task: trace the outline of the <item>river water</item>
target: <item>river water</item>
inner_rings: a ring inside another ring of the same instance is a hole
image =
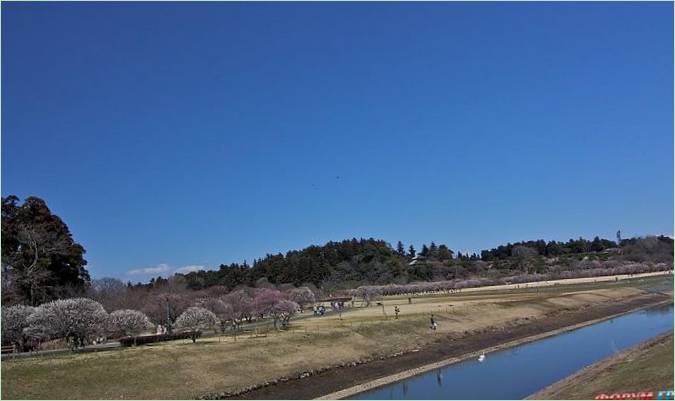
[[[673,329],[673,305],[635,312],[549,338],[488,354],[482,363],[474,359],[454,364],[367,392],[356,395],[352,399],[416,399],[421,400],[444,399],[521,399],[591,364],[667,331]]]

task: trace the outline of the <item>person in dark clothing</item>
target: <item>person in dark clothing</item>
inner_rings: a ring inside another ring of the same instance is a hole
[[[436,330],[437,328],[437,324],[434,318],[433,314],[431,314],[430,323],[431,321],[431,329]]]

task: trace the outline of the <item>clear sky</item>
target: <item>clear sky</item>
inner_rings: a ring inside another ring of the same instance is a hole
[[[613,239],[618,228],[626,236],[673,233],[673,3],[364,4],[172,3],[2,3],[2,195],[39,196],[68,224],[75,237],[86,248],[91,276],[144,280],[150,272],[169,274],[180,268],[217,265],[351,237],[372,237],[419,246],[424,242],[447,243],[453,250],[477,250],[519,240],[602,236]]]

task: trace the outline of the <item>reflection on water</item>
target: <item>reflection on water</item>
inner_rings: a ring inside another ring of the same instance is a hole
[[[486,355],[485,361],[479,362],[474,359],[455,364],[368,392],[357,395],[353,399],[521,399],[552,383],[565,377],[584,367],[673,328],[673,306],[669,305],[633,313],[546,339]]]

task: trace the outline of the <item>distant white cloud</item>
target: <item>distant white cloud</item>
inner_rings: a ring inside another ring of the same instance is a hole
[[[131,270],[127,272],[127,275],[143,275],[156,274],[166,272],[171,270],[170,266],[166,264],[159,264],[158,266]]]
[[[207,270],[209,269],[205,266],[199,265],[189,265],[187,266],[181,267],[175,270],[176,273],[181,273],[185,274],[202,270]]]

